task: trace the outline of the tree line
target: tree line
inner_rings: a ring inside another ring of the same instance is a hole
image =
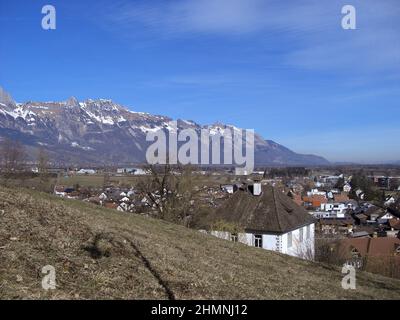
[[[277,177],[285,177],[289,178],[296,177],[304,177],[309,175],[310,172],[311,171],[303,167],[286,167],[284,168],[273,168],[264,170],[264,178],[268,178],[273,179]]]
[[[24,179],[26,176],[34,174],[28,164],[28,159],[29,161],[28,153],[25,146],[18,140],[14,140],[9,138],[4,138],[0,143],[0,173],[3,184],[6,185],[9,180],[15,178],[19,178]],[[37,150],[36,155],[36,159],[37,172],[42,183],[46,182],[48,178],[49,156],[45,149],[41,146]]]

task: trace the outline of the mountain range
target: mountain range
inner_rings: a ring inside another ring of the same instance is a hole
[[[9,94],[0,87],[0,139],[8,138],[20,141],[26,148],[28,156],[33,159],[38,148],[42,147],[48,152],[53,163],[60,165],[109,165],[138,164],[146,163],[145,153],[150,142],[146,141],[146,132],[162,129],[166,131],[171,130],[169,124],[172,119],[166,116],[154,115],[148,113],[132,111],[128,108],[107,99],[87,100],[79,102],[76,98],[72,97],[65,101],[57,102],[52,101],[48,102],[29,101],[24,103],[16,103]],[[255,138],[255,165],[282,166],[309,166],[328,165],[329,161],[320,156],[299,154],[271,140],[266,140],[256,133]],[[177,131],[188,128],[192,128],[199,132],[202,128],[210,131],[210,135],[220,132],[228,128],[232,130],[240,130],[234,126],[218,123],[210,125],[200,125],[193,121],[178,119],[177,124]]]

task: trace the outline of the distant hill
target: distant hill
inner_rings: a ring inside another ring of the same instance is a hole
[[[342,290],[341,285],[342,274],[340,268],[301,260],[280,254],[218,239],[184,227],[138,215],[122,213],[77,201],[59,199],[49,195],[23,189],[7,189],[0,186],[0,299],[91,299],[284,299],[400,299],[400,281],[362,272],[357,272],[357,290]],[[41,288],[42,266],[50,265],[55,266],[57,289],[47,292]]]
[[[85,164],[92,165],[138,163],[144,163],[146,150],[150,143],[145,140],[147,132],[161,129],[167,132],[171,129],[168,123],[173,120],[168,117],[133,111],[110,100],[102,99],[79,102],[73,97],[61,102],[29,102],[18,104],[0,86],[0,137],[6,137],[19,140],[28,147],[28,151],[32,159],[37,153],[37,148],[44,147],[50,154],[52,159],[61,164]],[[308,165],[326,165],[330,163],[320,156],[298,154],[272,141],[255,134],[255,161],[257,165],[295,166]],[[178,131],[189,128],[195,129],[198,133],[202,129],[208,129],[210,135],[214,135],[228,128],[233,131],[239,129],[231,125],[220,124],[206,125],[199,125],[193,121],[183,120],[177,120]]]

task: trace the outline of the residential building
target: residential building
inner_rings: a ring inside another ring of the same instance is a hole
[[[294,203],[288,196],[271,186],[262,186],[254,184],[245,189],[240,189],[229,198],[214,214],[211,221],[223,221],[237,226],[242,231],[235,233],[222,230],[212,230],[211,234],[224,239],[241,242],[248,245],[279,252],[290,255],[308,259],[313,259],[314,255],[314,218],[303,208]]]
[[[341,240],[335,249],[339,257],[345,259],[347,263],[356,267],[373,273],[377,273],[392,277],[400,277],[400,239],[392,237],[375,237],[371,238],[365,237],[359,238],[349,238]]]
[[[220,186],[221,190],[227,193],[232,194],[238,189],[236,185],[230,184],[225,184],[227,185],[222,185]]]
[[[386,206],[390,206],[390,205],[395,203],[396,201],[395,197],[392,195],[390,195],[386,197],[385,200],[384,205]]]
[[[355,220],[350,217],[340,218],[342,219],[332,218],[328,218],[320,219],[318,223],[318,230],[321,234],[328,235],[336,235],[340,234],[347,235],[353,232],[354,225],[354,221]]]
[[[310,209],[318,209],[322,206],[321,205],[328,202],[327,198],[323,195],[313,195],[309,197],[303,197],[303,204],[305,208]]]
[[[352,188],[350,184],[348,183],[346,183],[343,187],[343,192],[349,193],[350,192]]]
[[[78,172],[77,170],[77,174],[95,174],[96,172],[96,170],[92,169],[85,169],[84,168],[80,169]]]
[[[347,194],[343,193],[338,193],[334,194],[334,201],[337,202],[342,202],[344,203],[349,201],[350,200]]]
[[[307,196],[310,197],[316,195],[324,196],[325,197],[326,195],[326,191],[320,191],[319,189],[315,188],[316,189],[311,189],[308,193],[307,191]]]
[[[344,213],[346,212],[347,208],[347,206],[343,203],[322,203],[320,209],[322,211],[327,211],[325,212],[331,211],[335,212],[337,215],[337,217],[344,217]]]

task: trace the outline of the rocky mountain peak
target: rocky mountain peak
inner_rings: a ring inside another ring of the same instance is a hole
[[[85,163],[89,165],[104,164],[143,163],[149,143],[146,138],[147,133],[159,130],[176,130],[170,126],[171,118],[142,112],[134,112],[108,99],[86,100],[80,103],[76,97],[71,97],[64,102],[26,102],[17,106],[9,94],[0,87],[0,139],[3,132],[12,135],[26,145],[32,150],[36,147],[46,145],[53,158],[57,160],[60,164]],[[298,154],[274,142],[265,140],[259,135],[255,133],[255,159],[257,164],[292,165],[311,165],[330,164],[323,158],[311,155],[304,155]],[[177,120],[178,131],[188,128],[198,130],[202,128],[209,129],[210,135],[222,133],[228,128],[232,130],[240,130],[239,128],[219,122],[212,125],[200,125],[193,121],[183,120]]]
[[[4,105],[8,110],[10,110],[16,107],[16,104],[14,100],[12,99],[11,95],[7,92],[0,86],[0,103]]]
[[[66,105],[69,106],[79,106],[79,101],[73,96],[72,96],[66,100]]]

